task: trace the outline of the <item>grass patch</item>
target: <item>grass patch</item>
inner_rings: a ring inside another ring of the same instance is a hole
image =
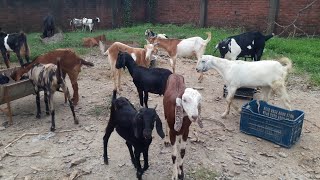
[[[170,24],[162,25],[143,24],[132,27],[115,29],[111,30],[97,30],[92,33],[79,31],[75,32],[68,32],[64,33],[64,41],[53,44],[43,44],[40,40],[40,33],[32,33],[28,34],[28,40],[31,51],[31,59],[46,52],[59,48],[73,48],[78,53],[82,55],[87,53],[91,50],[83,47],[82,46],[82,38],[87,37],[91,37],[102,34],[106,35],[107,40],[114,41],[135,41],[139,43],[141,47],[146,43],[144,34],[145,30],[149,28],[158,33],[166,33],[169,37],[180,38],[185,38],[195,36],[199,36],[205,39],[208,37],[204,32],[211,31],[212,33],[212,39],[209,43],[206,49],[206,54],[211,54],[216,56],[220,56],[218,52],[213,53],[215,45],[221,40],[229,36],[241,33],[244,30],[238,29],[220,29],[212,27],[210,28],[198,28],[192,25],[188,25],[178,26]],[[282,56],[286,56],[293,60],[295,69],[302,72],[307,72],[310,76],[312,83],[319,86],[320,84],[320,52],[319,50],[320,38],[315,38],[311,39],[305,38],[282,38],[274,37],[267,42],[264,54],[262,59],[276,58]],[[13,54],[11,58],[16,60],[16,58]]]
[[[190,178],[190,179],[199,180],[213,180],[218,176],[217,173],[208,169],[201,167],[202,168],[193,171],[187,174]]]

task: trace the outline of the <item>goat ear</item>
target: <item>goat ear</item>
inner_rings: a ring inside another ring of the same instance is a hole
[[[142,121],[143,123],[142,118],[142,116],[140,111],[139,111],[133,120],[133,127],[134,135],[136,138],[140,138],[140,134],[142,133],[142,126],[143,128]]]
[[[178,131],[176,132],[180,131],[181,127],[182,127],[183,119],[183,114],[182,99],[180,98],[176,98],[175,116],[175,122],[174,127],[175,131]]]
[[[161,120],[157,114],[156,121],[156,129],[159,136],[163,139],[165,136],[164,132],[163,131],[162,124]]]
[[[201,117],[201,105],[199,102],[198,107],[198,118],[197,122],[200,128],[203,128],[203,125]]]

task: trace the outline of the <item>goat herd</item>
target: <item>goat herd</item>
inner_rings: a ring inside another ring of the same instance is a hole
[[[107,147],[109,138],[114,128],[125,141],[130,153],[132,163],[137,170],[136,175],[138,179],[142,179],[142,175],[148,168],[148,150],[152,140],[152,132],[155,123],[157,134],[162,138],[166,137],[166,145],[170,141],[173,148],[172,154],[173,170],[172,179],[184,179],[183,163],[188,135],[191,122],[197,122],[198,126],[203,127],[201,120],[201,94],[195,89],[186,87],[184,77],[175,73],[176,57],[187,57],[196,56],[197,60],[196,71],[200,73],[199,82],[203,81],[203,73],[211,69],[217,70],[223,78],[228,90],[227,101],[227,108],[222,115],[223,119],[229,114],[231,104],[238,113],[239,109],[232,102],[236,90],[241,87],[260,87],[263,95],[263,99],[267,102],[272,91],[279,93],[285,105],[290,110],[290,103],[285,85],[286,76],[292,65],[291,61],[286,57],[279,60],[268,60],[260,61],[266,41],[271,38],[274,34],[265,36],[258,32],[249,32],[235,36],[229,37],[218,43],[216,47],[220,52],[221,58],[204,54],[207,45],[211,39],[211,32],[207,33],[208,37],[204,40],[200,37],[193,37],[185,39],[175,39],[169,38],[164,34],[158,34],[146,29],[147,43],[143,48],[134,48],[119,42],[115,42],[106,50],[103,42],[99,41],[101,53],[106,56],[110,64],[113,77],[114,88],[113,92],[110,117],[103,140],[104,146],[104,162],[108,165],[108,154]],[[93,66],[93,63],[84,60],[78,56],[70,49],[57,49],[38,57],[30,63],[26,52],[27,64],[23,64],[19,53],[17,54],[22,67],[12,73],[11,78],[18,81],[26,74],[35,87],[37,110],[36,118],[41,116],[39,91],[44,89],[45,95],[46,113],[52,116],[51,132],[55,130],[55,113],[52,101],[54,93],[61,88],[65,96],[65,101],[69,103],[74,119],[74,123],[79,123],[74,111],[74,106],[79,102],[78,85],[77,80],[82,65]],[[136,110],[127,98],[123,97],[117,98],[117,90],[121,90],[120,84],[121,68],[127,67],[139,94],[140,104],[143,108]],[[28,47],[23,33],[13,37],[1,31],[0,36],[0,46],[4,61],[8,62],[7,50],[13,50],[18,53],[23,43],[27,52]],[[151,56],[158,52],[158,47],[167,51],[170,57],[170,62],[173,72],[163,68],[149,68]],[[166,120],[166,135],[163,131],[162,124],[155,108],[148,108],[148,93],[163,95],[164,116]],[[65,82],[66,73],[69,77],[74,92],[72,100]],[[248,56],[258,62],[234,61],[229,61]],[[74,19],[70,22],[76,26],[87,21]],[[142,152],[144,159],[144,167],[140,166],[140,156]],[[180,152],[180,161],[177,160],[177,152]],[[19,42],[18,49],[14,46],[15,42]]]

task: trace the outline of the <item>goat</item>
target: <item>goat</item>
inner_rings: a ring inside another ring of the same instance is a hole
[[[36,118],[40,118],[41,114],[40,103],[40,90],[44,90],[44,99],[46,106],[46,113],[47,115],[51,114],[51,131],[55,131],[55,112],[53,100],[53,96],[56,91],[61,87],[63,91],[69,102],[69,105],[73,115],[75,125],[76,124],[80,123],[79,122],[75,115],[74,108],[72,101],[70,99],[70,94],[67,87],[65,82],[62,76],[63,76],[61,69],[60,62],[60,60],[57,60],[57,65],[51,64],[52,63],[46,64],[34,64],[28,73],[28,76],[34,86],[35,91],[36,95],[36,99],[37,111]],[[50,105],[50,113],[49,110],[49,103]]]
[[[86,26],[88,26],[90,31],[91,32],[92,32],[94,24],[97,23],[101,22],[100,21],[100,18],[96,17],[95,19],[89,19],[84,17],[82,20],[83,25],[83,29],[81,30],[86,30]]]
[[[49,63],[56,64],[57,62],[58,57],[60,60],[63,76],[64,79],[66,75],[67,73],[69,77],[72,85],[73,91],[74,91],[72,101],[74,105],[77,105],[78,101],[79,101],[78,84],[77,82],[78,76],[81,71],[81,66],[83,65],[90,66],[94,66],[94,64],[90,62],[88,62],[84,60],[77,55],[75,53],[72,49],[56,49],[40,56],[36,57],[34,61],[27,65],[18,69],[11,74],[11,78],[16,81],[20,80],[23,74],[27,73],[33,66],[34,64],[38,63],[47,64]]]
[[[116,65],[117,70],[118,69],[127,67],[130,74],[137,89],[139,96],[140,101],[140,105],[143,106],[143,100],[146,108],[147,107],[148,109],[148,92],[152,93],[162,95],[164,94],[167,80],[170,74],[172,74],[171,70],[160,68],[150,68],[142,67],[137,65],[132,57],[127,53],[119,53]]]
[[[155,108],[143,108],[137,111],[127,98],[123,97],[116,98],[117,91],[113,90],[112,102],[111,109],[110,117],[103,140],[104,146],[104,160],[105,164],[108,164],[108,153],[107,149],[109,137],[115,128],[118,133],[125,141],[130,153],[132,163],[137,170],[136,175],[139,180],[142,179],[142,174],[147,170],[149,166],[148,159],[148,153],[149,147],[152,141],[152,131],[154,127],[154,122],[156,122],[156,129],[159,136],[163,139],[165,135],[162,128],[162,124],[160,119],[156,112]],[[140,162],[140,156],[143,152],[144,162],[144,166],[142,169]]]
[[[99,42],[100,49],[102,54],[108,56],[108,60],[110,64],[111,68],[111,71],[113,75],[114,87],[114,89],[122,90],[120,83],[121,74],[119,68],[118,71],[115,67],[118,57],[119,52],[126,52],[130,54],[135,61],[139,66],[148,67],[150,66],[150,61],[153,53],[155,53],[154,45],[152,44],[148,44],[143,47],[145,48],[134,48],[127,45],[119,42],[114,42],[105,52],[105,45],[101,42]]]
[[[49,14],[44,18],[43,23],[44,30],[43,31],[42,38],[51,37],[54,35],[55,28],[54,17],[50,14]]]
[[[23,66],[23,60],[21,57],[21,53],[24,53],[25,54],[25,58],[28,64],[29,60],[29,47],[28,47],[26,34],[22,32],[20,33],[16,33],[8,34],[4,32],[0,31],[0,50],[7,68],[10,68],[10,62],[9,64],[10,56],[9,52],[12,51],[16,54],[18,59],[21,66]],[[24,52],[23,52],[23,48],[21,47],[24,47]]]
[[[231,36],[224,40],[218,43],[215,47],[216,51],[218,48],[220,52],[221,58],[227,58],[225,59],[235,60],[239,58],[240,57],[250,56],[254,61],[258,61],[261,59],[265,45],[265,42],[274,36],[274,33],[271,34],[266,36],[262,35],[260,32],[254,31],[256,32],[248,32],[238,35],[235,36]]]
[[[173,172],[172,179],[183,179],[184,175],[183,166],[183,161],[185,154],[185,150],[190,127],[191,123],[197,121],[198,125],[202,128],[203,127],[202,122],[200,118],[201,110],[201,105],[200,103],[202,98],[200,93],[198,91],[191,88],[186,88],[183,76],[175,74],[171,74],[168,79],[165,92],[163,100],[164,114],[166,120],[169,127],[169,131],[170,141],[173,148],[172,155],[173,168]],[[180,144],[180,154],[181,160],[177,166],[177,162],[176,164],[177,156],[177,142],[181,143]],[[167,130],[166,137],[168,134],[168,128]],[[178,136],[178,141],[176,141],[177,136]]]
[[[169,37],[165,34],[159,34],[155,33],[149,29],[148,28],[145,32],[145,36],[148,38],[151,37],[155,37],[164,39],[168,39]]]
[[[227,107],[225,111],[222,115],[222,118],[225,118],[227,114],[229,114],[230,109],[230,105],[232,105],[236,111],[241,112],[232,102],[235,93],[238,88],[243,87],[248,87],[252,88],[261,87],[261,91],[263,95],[263,100],[268,101],[272,90],[280,94],[285,106],[291,110],[289,97],[288,96],[285,85],[286,75],[287,77],[288,72],[292,67],[292,62],[287,58],[282,58],[278,61],[270,60],[259,61],[249,62],[238,60],[240,61],[230,61],[226,59],[216,57],[209,55],[203,55],[200,62],[195,70],[202,72],[208,71],[210,69],[215,69],[223,78],[226,84],[227,88],[228,94],[226,98],[227,103]]]
[[[83,27],[83,24],[82,19],[72,18],[74,19],[70,20],[70,25],[73,31],[74,30],[75,30],[79,27]]]
[[[170,57],[170,64],[173,70],[173,73],[175,73],[176,59],[178,57],[190,57],[195,55],[197,58],[197,63],[199,62],[201,57],[204,53],[207,45],[211,39],[211,32],[207,32],[208,37],[205,41],[200,37],[193,37],[185,39],[179,40],[181,39],[165,39],[154,37],[149,37],[148,40],[151,43],[155,43],[161,48],[165,49],[168,53]],[[199,82],[201,82],[203,78],[203,74],[202,72],[199,78],[198,77]]]
[[[100,35],[95,37],[83,38],[83,46],[86,47],[90,47],[99,46],[98,42],[101,41],[105,43],[106,42],[106,38],[104,34],[102,35]]]

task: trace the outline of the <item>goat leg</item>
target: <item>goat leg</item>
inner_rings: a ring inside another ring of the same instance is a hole
[[[136,177],[140,180],[142,180],[142,176],[143,172],[142,167],[141,169],[140,158],[141,152],[136,149],[135,150],[134,155],[135,153],[135,158],[137,169]]]
[[[135,157],[133,153],[132,145],[130,144],[126,141],[126,144],[128,148],[130,155],[132,163],[133,164],[136,169],[137,167],[135,160]]]
[[[20,54],[20,50],[15,52],[19,61],[19,62],[22,68],[23,64],[24,64]]]
[[[145,107],[148,108],[148,92],[146,91],[144,91],[144,99]]]
[[[75,124],[79,124],[79,122],[75,114],[74,110],[74,106],[71,100],[69,100],[69,105],[72,112],[73,118],[74,118],[74,122]]]
[[[108,154],[107,150],[108,142],[109,138],[115,127],[116,126],[112,123],[112,119],[110,119],[106,129],[105,134],[103,138],[104,152],[103,157],[104,155],[104,163],[108,165]]]
[[[40,100],[40,92],[38,91],[36,91],[36,103],[37,109],[36,118],[40,119],[39,118],[41,117],[41,113]]]
[[[46,114],[49,115],[50,113],[48,101],[48,96],[47,91],[44,91],[44,98],[46,109]]]
[[[148,153],[149,147],[150,146],[146,147],[147,148],[143,151],[144,163],[143,171],[145,171],[149,168],[148,159]]]
[[[49,97],[48,101],[49,100],[51,115],[51,124],[52,122],[51,127],[51,129],[49,130],[54,131],[55,131],[55,110],[53,106],[53,93],[51,92],[49,92]]]
[[[10,53],[3,50],[1,50],[1,53],[4,59],[4,61],[6,65],[7,68],[10,68],[9,59],[7,55],[7,53]]]
[[[139,96],[140,104],[142,108],[143,106],[143,91],[138,89],[137,89]]]

